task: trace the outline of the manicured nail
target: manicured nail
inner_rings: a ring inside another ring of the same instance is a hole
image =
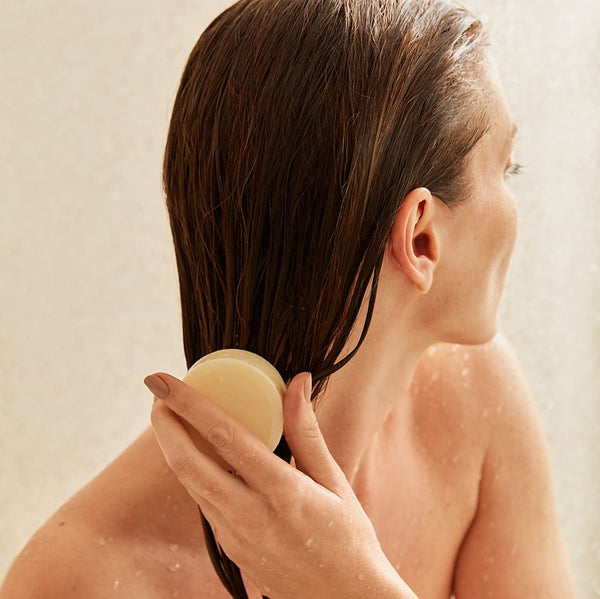
[[[312,385],[312,375],[313,374],[309,373],[309,376],[306,378],[304,386],[304,392],[305,400],[309,403],[311,403]]]
[[[155,396],[161,399],[164,399],[169,396],[170,392],[169,387],[165,381],[157,375],[153,374],[148,376],[144,379],[144,383]]]

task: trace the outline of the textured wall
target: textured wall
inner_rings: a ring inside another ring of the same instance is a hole
[[[230,2],[135,0],[104,2],[5,0],[0,9],[0,172],[1,184],[0,256],[2,267],[0,290],[0,493],[0,577],[25,541],[57,507],[119,453],[149,423],[150,400],[142,378],[156,369],[183,375],[185,368],[181,343],[177,280],[167,218],[160,187],[161,158],[170,109],[183,64],[202,29]],[[520,205],[520,231],[502,306],[503,328],[518,352],[535,395],[550,444],[562,529],[581,599],[600,596],[599,363],[600,295],[599,204],[600,6],[597,1],[473,0],[469,5],[488,16],[496,56],[519,129],[516,157],[527,165],[526,174],[514,182]]]

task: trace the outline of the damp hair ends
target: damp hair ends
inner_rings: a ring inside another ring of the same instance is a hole
[[[328,376],[342,367],[359,349],[370,323],[386,241],[398,208],[409,191],[422,186],[452,207],[468,197],[468,184],[462,175],[469,152],[489,127],[480,83],[488,44],[480,22],[459,4],[440,0],[239,0],[215,18],[200,36],[186,63],[174,103],[164,155],[163,182],[179,277],[184,348],[188,368],[202,356],[222,348],[240,348],[259,354],[274,365],[287,383],[301,370],[313,373],[315,401],[324,390]],[[201,515],[208,551],[218,576],[235,599],[247,598],[239,568],[223,553],[207,520]],[[344,357],[340,356],[369,288],[367,317],[357,346]],[[274,453],[289,462],[291,453],[283,436]]]

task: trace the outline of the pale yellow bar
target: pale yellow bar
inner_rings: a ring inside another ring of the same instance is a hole
[[[263,442],[272,452],[278,444],[283,431],[283,398],[287,390],[285,383],[279,373],[271,363],[255,353],[239,349],[223,349],[205,355],[192,366],[182,380],[197,389],[208,399],[223,409]],[[184,422],[194,441],[200,450],[212,457],[225,468],[232,469],[196,430]]]

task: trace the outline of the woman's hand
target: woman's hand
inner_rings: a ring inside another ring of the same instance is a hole
[[[305,399],[304,382],[310,394],[311,377],[305,373],[296,375],[289,385],[284,401],[284,434],[295,460],[296,469],[269,451],[265,445],[219,407],[213,404],[198,391],[173,376],[161,373],[146,378],[145,382],[157,398],[152,409],[152,423],[155,435],[169,465],[209,521],[219,543],[227,554],[262,592],[273,599],[380,597],[414,598],[414,594],[398,575],[383,553],[372,525],[342,471],[329,452],[318,425],[311,403]],[[236,471],[237,476],[231,474],[197,448],[180,420],[184,419],[214,446],[217,452]]]

